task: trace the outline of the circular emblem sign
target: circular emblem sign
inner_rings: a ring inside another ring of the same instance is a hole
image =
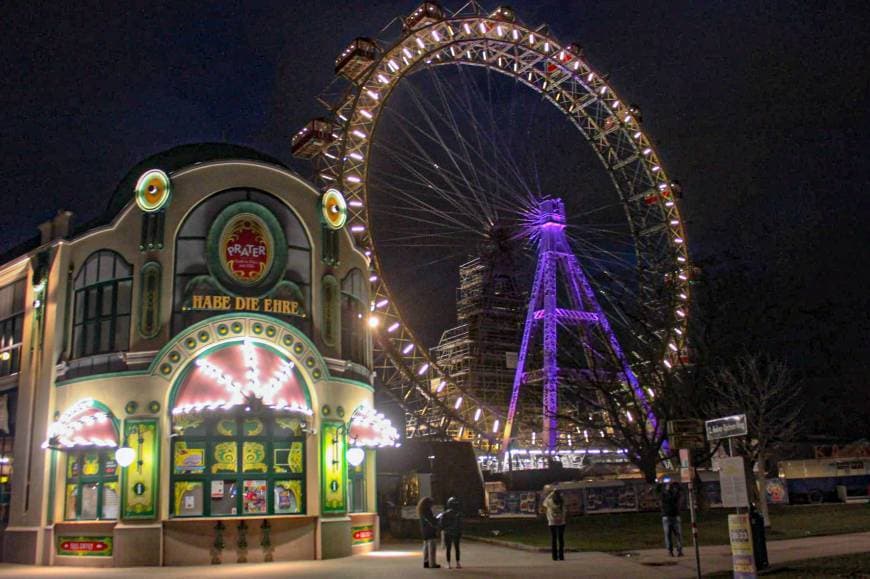
[[[257,216],[251,213],[240,213],[231,218],[223,228],[220,237],[219,254],[224,270],[234,282],[244,285],[255,285],[261,281],[270,270],[274,257],[274,242],[268,226]]]
[[[168,175],[160,170],[154,169],[146,172],[141,176],[137,182],[135,189],[135,195],[136,203],[142,211],[149,212],[153,212],[159,210],[167,204],[169,200],[171,192],[171,187]]]
[[[240,201],[225,207],[216,217],[208,235],[207,244],[209,272],[228,294],[251,296],[267,294],[283,278],[287,256],[287,245],[282,226],[267,208],[254,202]]]
[[[340,229],[345,225],[347,218],[347,208],[345,200],[342,194],[337,189],[328,189],[321,198],[321,214],[324,221],[331,229]]]

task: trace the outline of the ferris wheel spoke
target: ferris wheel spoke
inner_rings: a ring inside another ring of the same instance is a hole
[[[403,204],[394,205],[395,209],[383,209],[382,213],[391,214],[395,217],[402,217],[422,223],[426,222],[435,227],[448,227],[452,226],[460,230],[473,233],[481,231],[482,223],[473,220],[476,214],[463,211],[460,206],[457,211],[448,211],[435,206],[434,200],[427,200],[412,192],[391,184],[384,182],[381,190],[392,190],[397,196],[392,200]],[[427,214],[439,218],[427,220],[414,213]],[[409,180],[410,184],[416,184],[415,180]]]
[[[479,124],[476,113],[484,99],[480,95],[476,100],[460,94],[435,71],[430,68],[428,78],[432,83],[440,100],[440,108],[433,103],[429,103],[428,112],[439,116],[450,129],[449,141],[455,140],[462,153],[462,157],[478,183],[482,177],[503,188],[494,190],[482,189],[489,194],[488,200],[494,199],[496,193],[502,195],[506,194],[518,201],[524,198],[527,187],[512,163],[511,156],[498,147],[498,131],[488,130]],[[458,115],[455,109],[458,109],[470,125],[470,130],[463,131],[457,119]],[[504,178],[507,173],[517,178],[517,184],[512,184]],[[466,133],[474,135],[476,143],[467,140]],[[455,67],[460,76],[463,72],[462,67]],[[492,153],[492,160],[487,158],[487,153]],[[480,168],[486,168],[485,174]],[[486,110],[492,107],[482,107]],[[487,137],[484,142],[483,135]]]
[[[424,156],[409,152],[408,150],[400,147],[382,147],[383,151],[388,154],[390,158],[409,170],[415,175],[416,179],[411,179],[398,173],[387,173],[379,178],[377,183],[394,179],[403,180],[410,185],[424,186],[433,192],[442,196],[445,200],[458,208],[467,212],[479,213],[471,202],[467,195],[462,194],[462,189],[470,190],[466,183],[461,183],[461,177],[438,164],[428,155]],[[507,202],[499,200],[495,205],[503,210],[511,210],[511,206]],[[434,180],[448,184],[447,188],[438,186]],[[410,190],[402,194],[411,194]]]

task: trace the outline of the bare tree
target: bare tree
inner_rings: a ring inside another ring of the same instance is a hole
[[[786,364],[758,354],[748,354],[739,357],[730,365],[721,368],[711,374],[709,381],[712,398],[706,406],[706,413],[711,416],[724,416],[736,414],[746,414],[749,435],[735,439],[735,450],[749,461],[755,473],[755,495],[766,525],[770,525],[765,486],[765,459],[770,451],[776,444],[793,440],[800,430],[801,424],[799,419],[803,405],[801,389]]]

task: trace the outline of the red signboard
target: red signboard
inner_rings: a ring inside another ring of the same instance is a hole
[[[354,545],[370,543],[374,541],[374,529],[373,525],[365,525],[363,526],[356,526],[352,528],[352,542]]]
[[[234,218],[227,224],[221,237],[221,257],[226,270],[234,280],[243,284],[253,284],[258,282],[268,273],[273,256],[272,240],[266,225],[257,217],[251,214],[240,214]]]
[[[58,555],[71,556],[112,556],[112,537],[98,537],[78,536],[76,537],[59,537],[57,542],[58,550]]]

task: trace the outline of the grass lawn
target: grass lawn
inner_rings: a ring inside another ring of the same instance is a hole
[[[626,513],[581,516],[572,518],[566,528],[566,547],[600,551],[624,551],[663,547],[663,535],[660,515],[656,513]],[[767,541],[814,536],[870,531],[870,505],[823,504],[802,506],[770,506],[772,527],[767,534]],[[547,548],[550,543],[549,529],[543,519],[490,519],[479,522],[467,521],[465,533],[469,535],[494,538]],[[717,509],[700,513],[698,519],[699,540],[701,545],[728,544],[727,516],[731,511]],[[684,545],[691,545],[691,532],[689,512],[682,513]]]
[[[870,552],[858,554],[819,558],[793,562],[775,567],[768,571],[763,572],[763,576],[777,577],[777,579],[813,577],[844,577],[853,578],[870,576]],[[704,575],[711,578],[724,579],[733,577],[731,572]]]

